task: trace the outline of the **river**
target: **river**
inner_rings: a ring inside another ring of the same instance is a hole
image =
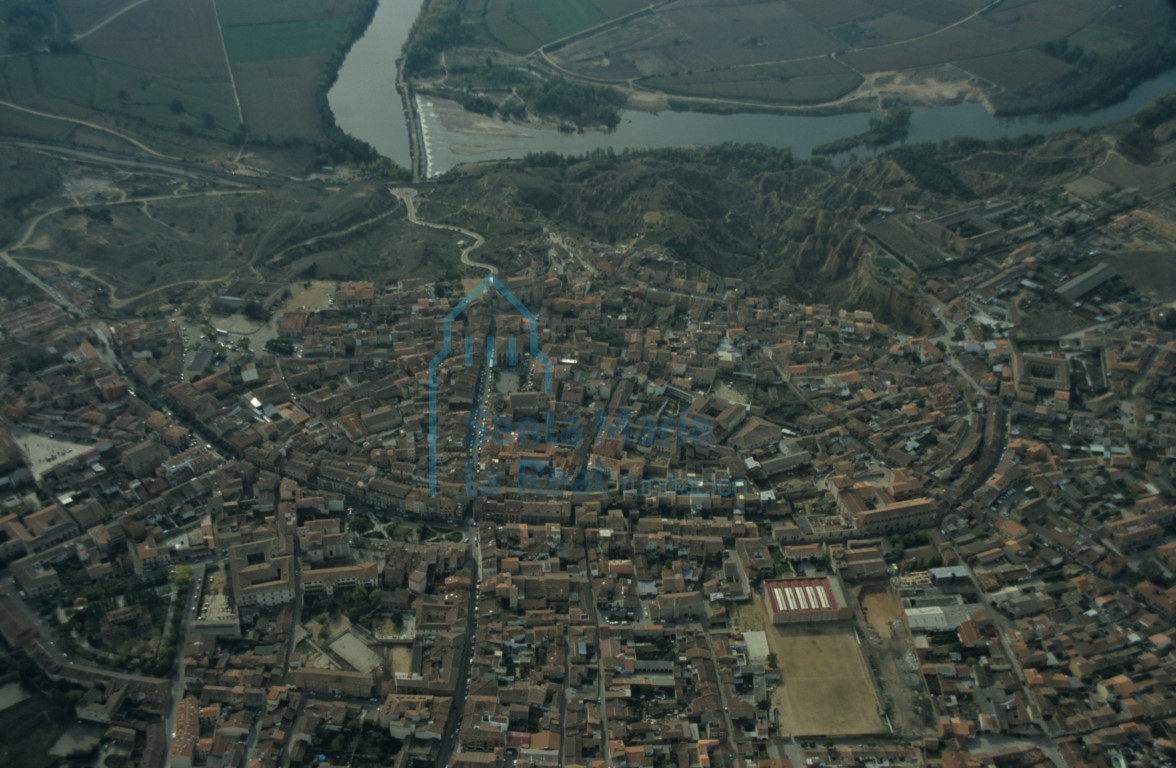
[[[363,36],[356,41],[348,53],[334,85],[328,93],[328,102],[339,126],[344,132],[367,142],[383,155],[405,167],[410,167],[409,132],[401,98],[396,88],[396,63],[412,25],[421,8],[421,0],[380,0],[377,10]]]
[[[555,130],[518,125],[473,115],[452,101],[418,97],[418,111],[427,154],[428,176],[437,176],[464,162],[519,158],[530,152],[551,151],[577,155],[596,149],[643,149],[674,146],[707,145],[736,141],[791,147],[796,156],[808,157],[814,145],[863,132],[872,114],[856,113],[821,116],[750,114],[717,115],[701,113],[624,111],[617,130],[562,134]],[[401,166],[410,167],[408,128],[401,100],[395,88],[395,63],[420,6],[420,0],[382,0],[367,32],[349,52],[328,100],[343,131],[364,140]],[[966,103],[937,107],[913,108],[908,142],[936,141],[960,135],[987,139],[1097,127],[1129,115],[1149,101],[1176,90],[1176,70],[1172,70],[1135,88],[1125,101],[1095,112],[1050,119],[1035,117],[1003,118],[991,116],[980,104]]]

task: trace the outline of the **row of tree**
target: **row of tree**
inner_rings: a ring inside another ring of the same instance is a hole
[[[541,116],[562,119],[580,127],[595,126],[604,126],[612,131],[620,122],[619,110],[626,102],[625,94],[610,88],[572,81],[562,78],[533,84],[518,91],[526,102],[527,109]]]
[[[447,48],[460,44],[465,38],[465,31],[462,27],[458,0],[430,0],[411,28],[405,48],[404,54],[403,73],[406,78],[418,75],[435,65],[441,52]]]

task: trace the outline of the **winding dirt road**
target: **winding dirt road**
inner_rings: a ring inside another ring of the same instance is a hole
[[[474,231],[453,225],[441,224],[425,221],[418,217],[415,201],[417,190],[411,188],[395,187],[389,187],[389,191],[406,205],[408,219],[411,223],[427,227],[455,232],[472,239],[472,243],[463,245],[460,255],[461,264],[472,267],[486,270],[493,275],[497,275],[499,270],[496,266],[471,259],[469,254],[484,244],[485,238]]]

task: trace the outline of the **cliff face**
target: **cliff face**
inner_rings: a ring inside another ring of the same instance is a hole
[[[848,283],[847,304],[872,312],[876,319],[913,334],[926,334],[935,329],[936,320],[925,302],[921,297],[879,280],[873,271],[867,258],[862,258]]]

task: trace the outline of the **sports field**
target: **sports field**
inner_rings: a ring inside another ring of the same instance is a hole
[[[775,626],[766,623],[762,603],[758,600],[737,609],[737,620],[742,629],[763,629],[784,681],[772,691],[773,708],[779,708],[781,728],[789,736],[848,736],[886,732],[886,727],[879,713],[879,707],[871,675],[863,659],[852,625],[844,622],[789,626]]]

